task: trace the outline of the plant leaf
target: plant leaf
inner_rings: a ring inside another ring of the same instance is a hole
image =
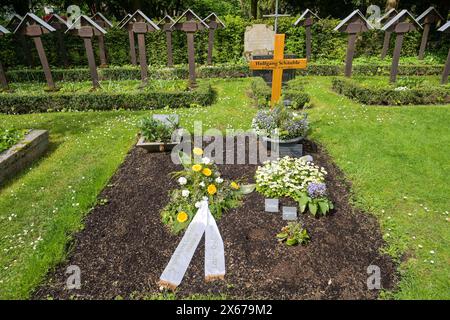
[[[310,202],[308,205],[308,207],[311,213],[315,216],[316,216],[318,208],[317,203]]]
[[[326,201],[321,201],[318,203],[319,205],[320,210],[323,215],[327,214],[327,213],[329,210],[329,206],[328,201],[324,200]]]
[[[256,188],[256,184],[248,184],[244,185],[241,185],[240,189],[242,194],[244,194],[244,195],[252,193],[255,189]]]

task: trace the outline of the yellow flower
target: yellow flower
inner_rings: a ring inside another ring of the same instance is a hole
[[[211,169],[208,168],[204,168],[202,172],[204,175],[208,177],[211,176],[212,172]]]
[[[202,166],[200,164],[196,164],[192,166],[192,170],[196,172],[198,172],[202,170]]]
[[[182,211],[178,213],[177,217],[177,221],[181,223],[183,223],[187,221],[188,219],[188,214],[186,212]]]
[[[237,183],[233,181],[233,183],[232,181],[230,185],[231,187],[231,188],[236,190],[240,189],[240,187]]]
[[[214,195],[217,191],[217,189],[215,185],[214,184],[210,184],[207,189],[207,190],[210,195]]]
[[[194,155],[200,156],[203,155],[203,150],[201,148],[195,147],[193,150]]]

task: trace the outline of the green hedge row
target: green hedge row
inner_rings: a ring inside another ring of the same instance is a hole
[[[114,110],[119,109],[135,110],[148,109],[157,109],[166,107],[175,108],[189,107],[193,105],[209,106],[216,100],[217,92],[209,85],[202,84],[194,90],[166,92],[156,91],[147,91],[103,92],[101,90],[89,92],[63,92],[37,92],[28,94],[18,93],[5,93],[0,96],[0,113],[17,114],[66,111]]]
[[[226,28],[217,30],[215,38],[214,51],[214,63],[227,63],[241,61],[244,49],[244,34],[247,27],[253,24],[262,23],[273,25],[273,19],[265,19],[251,20],[236,16],[229,15],[220,17],[224,21]],[[347,35],[332,30],[341,21],[336,19],[322,19],[312,26],[312,61],[319,62],[320,59],[344,61],[347,45]],[[9,68],[28,65],[27,56],[31,57],[35,66],[39,66],[39,60],[31,39],[25,39],[31,52],[30,56],[14,35],[5,35],[0,42],[0,61]],[[112,65],[125,65],[130,63],[128,35],[125,31],[113,28],[108,30],[105,40],[108,57],[108,63]],[[303,27],[292,26],[297,17],[281,17],[279,21],[278,32],[286,34],[286,53],[296,54],[300,57],[305,57],[305,31]],[[166,41],[164,32],[153,32],[146,34],[147,57],[149,65],[160,66],[167,64]],[[380,55],[383,42],[383,32],[375,30],[359,34],[356,47],[355,57],[372,57]],[[79,37],[65,34],[64,39],[71,66],[87,66],[87,61],[83,41]],[[444,63],[447,54],[450,41],[450,37],[445,37],[433,28],[430,34],[427,52],[439,58],[439,62]],[[178,31],[173,33],[173,51],[175,64],[187,63],[186,34]],[[402,57],[416,57],[420,46],[421,32],[410,32],[405,35],[402,50]],[[54,66],[62,66],[58,54],[58,48],[56,34],[51,33],[43,37],[44,45],[50,64]],[[205,63],[207,55],[208,34],[206,30],[195,34],[195,43],[196,61],[201,64]],[[395,37],[391,37],[390,56],[394,45]],[[94,38],[94,49],[98,50],[97,40]],[[98,62],[98,52],[96,54]]]
[[[200,78],[228,78],[247,77],[253,74],[246,64],[221,64],[212,66],[198,66],[196,75]],[[128,66],[116,67],[98,68],[100,80],[140,80],[140,67]],[[188,79],[188,69],[186,65],[177,65],[172,68],[160,67],[149,67],[149,77],[155,79],[171,80],[176,79]],[[64,81],[69,82],[86,81],[90,81],[90,73],[88,68],[70,68],[68,69],[53,69],[52,74],[55,81]],[[19,69],[7,71],[7,77],[10,82],[45,82],[45,78],[42,69]],[[344,71],[344,65],[331,65],[310,63],[306,70],[297,70],[297,75],[313,75],[330,76],[343,75]],[[404,65],[399,67],[399,74],[408,76],[417,75],[437,75],[441,74],[443,70],[443,66],[437,65]],[[380,75],[389,75],[390,71],[390,66],[382,65],[355,65],[353,68],[353,75],[365,75],[369,76]]]
[[[283,96],[282,97],[283,100],[288,100],[291,102],[290,107],[294,109],[300,109],[304,107],[310,100],[309,96],[304,90],[303,86],[299,80],[295,79],[288,82],[287,86],[284,87],[282,91]],[[263,108],[268,106],[270,102],[271,98],[271,89],[261,77],[257,77],[252,80],[249,96],[253,99],[255,105],[259,108]]]
[[[441,86],[414,88],[402,90],[396,90],[393,88],[382,88],[362,87],[357,81],[350,79],[336,79],[338,78],[332,80],[332,88],[338,93],[346,96],[363,104],[370,105],[413,105],[436,104],[450,103],[450,91],[448,88]]]

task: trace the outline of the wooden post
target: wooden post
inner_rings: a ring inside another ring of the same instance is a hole
[[[61,64],[66,67],[68,66],[68,60],[65,43],[64,44],[63,34],[61,30],[58,30],[57,33],[58,48],[59,50],[58,54],[59,54]]]
[[[214,34],[215,30],[211,28],[210,30],[209,28],[208,39],[208,48],[207,63],[208,65],[212,65],[213,46],[214,44]]]
[[[381,59],[384,59],[386,57],[390,44],[391,32],[387,31],[386,31],[384,35],[384,39],[382,51],[381,55]]]
[[[195,61],[195,57],[194,36],[194,32],[186,32],[187,36],[188,52],[189,75],[189,86],[192,88],[196,86],[196,82]]]
[[[396,83],[396,79],[398,72],[398,68],[401,50],[404,36],[404,35],[403,31],[402,33],[397,33],[395,46],[392,61],[390,77],[390,82],[394,83],[395,81]]]
[[[305,28],[306,40],[306,57],[308,61],[311,59],[311,44],[312,38],[311,31],[311,27],[313,23],[313,19],[310,17],[306,19],[304,24]]]
[[[92,39],[94,35],[94,32],[92,27],[86,26],[84,26],[80,28],[78,32],[80,37],[84,38],[83,39],[86,51],[91,77],[93,84],[93,89],[98,88],[100,87],[98,75],[92,43]]]
[[[9,90],[8,82],[7,81],[5,71],[0,61],[0,81],[1,89],[4,90]]]
[[[166,39],[167,47],[168,63],[168,67],[172,67],[173,65],[173,60],[172,43],[172,31],[168,30],[166,30]]]
[[[48,86],[51,90],[55,90],[56,89],[52,76],[48,62],[43,46],[42,41],[40,36],[32,36],[33,40],[35,44],[39,57],[40,61],[41,62]]]
[[[130,52],[131,64],[136,66],[137,64],[136,52],[135,47],[135,42],[134,33],[132,29],[131,28],[128,30],[129,38]]]
[[[103,34],[99,34],[98,36],[99,48],[100,66],[101,67],[106,67],[107,65],[106,52],[104,38]]]
[[[347,77],[351,77],[352,71],[352,62],[355,50],[355,46],[357,35],[357,33],[350,33],[348,36],[348,44],[346,56],[345,72],[345,76]]]
[[[449,50],[445,66],[444,70],[442,75],[441,84],[447,84],[448,80],[448,78],[450,71],[450,48]]]
[[[421,43],[419,51],[419,55],[418,59],[421,60],[423,60],[425,54],[426,44],[427,46],[428,37],[430,29],[430,23],[426,21],[424,25],[424,29],[423,31]]]

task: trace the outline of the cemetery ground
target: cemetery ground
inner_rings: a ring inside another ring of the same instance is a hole
[[[342,219],[357,219],[363,227],[376,225],[372,213],[381,224],[381,230],[366,229],[357,234],[348,233],[347,241],[357,241],[361,234],[373,236],[373,243],[365,239],[371,249],[380,245],[381,235],[386,242],[380,251],[390,255],[399,266],[399,281],[393,289],[382,292],[380,297],[405,299],[420,298],[448,298],[449,272],[449,199],[450,187],[447,181],[450,169],[449,105],[392,107],[378,106],[364,106],[332,91],[330,77],[305,77],[305,88],[311,96],[312,108],[308,110],[314,128],[311,139],[324,148],[331,158],[322,152],[317,153],[318,161],[332,169],[332,161],[342,170],[351,185],[351,205],[355,207],[355,217],[349,216]],[[0,298],[30,298],[38,287],[46,284],[47,275],[52,278],[57,263],[66,264],[66,258],[80,249],[73,241],[75,232],[82,230],[84,225],[83,219],[94,206],[100,211],[104,200],[99,196],[136,141],[136,121],[150,111],[117,111],[113,112],[80,112],[19,115],[0,115],[0,126],[8,125],[18,128],[50,129],[51,147],[46,156],[0,190],[0,251]],[[194,120],[202,120],[207,127],[248,129],[256,111],[246,93],[250,79],[234,80],[212,80],[218,91],[218,101],[210,107],[172,110],[180,115],[181,125],[190,129]],[[338,215],[311,221],[326,228],[331,228],[343,214]],[[309,246],[293,248],[292,258],[302,259],[302,252],[308,252],[318,239],[314,239]],[[341,178],[336,168],[336,175],[332,175],[334,192],[346,190],[338,187]],[[272,218],[265,221],[262,213],[254,217],[256,223],[280,224]],[[135,150],[130,153],[128,160],[139,159],[139,152]],[[273,234],[263,234],[276,244],[275,233],[279,230],[275,228]],[[223,220],[235,218],[237,212],[231,211]],[[81,234],[94,231],[88,225]],[[185,277],[193,277],[191,268]],[[320,271],[321,265],[310,266]],[[158,219],[160,231],[164,228]],[[227,288],[231,292],[240,288]]]

